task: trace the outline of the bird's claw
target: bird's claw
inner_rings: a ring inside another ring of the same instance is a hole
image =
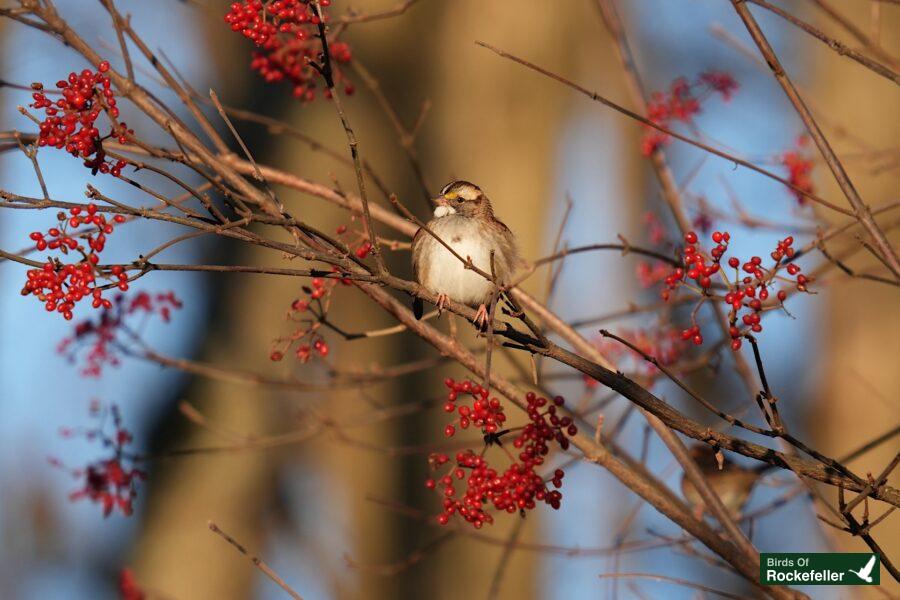
[[[489,317],[487,309],[484,303],[478,307],[473,323],[479,330],[486,330],[489,321]]]
[[[446,305],[449,301],[448,295],[444,294],[438,294],[437,301],[436,305],[438,310],[439,316],[442,315],[444,309]]]

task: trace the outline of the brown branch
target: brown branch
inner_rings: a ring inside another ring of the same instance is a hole
[[[233,136],[238,143],[246,158],[253,168],[255,178],[263,184],[270,198],[279,208],[283,213],[283,206],[277,198],[274,192],[260,170],[249,149],[229,118],[216,93],[212,88],[209,91],[210,98],[219,114]]]
[[[691,542],[692,538],[688,533],[679,538],[640,540],[618,543],[603,547],[567,546],[521,541],[516,542],[516,549],[520,551],[563,556],[567,558],[591,558],[630,553],[646,552]],[[456,524],[452,522],[447,525],[438,524],[431,513],[410,507],[399,503],[370,496],[367,499],[391,511],[409,518],[417,520],[436,528],[452,527],[455,533],[492,546],[505,547],[509,539],[490,535],[462,524]],[[763,507],[741,516],[741,522],[745,523],[785,506],[803,491],[803,487],[799,485]]]
[[[767,437],[775,437],[775,432],[769,431],[744,422],[736,417],[720,410],[696,392],[656,358],[629,341],[606,330],[600,330],[601,335],[615,340],[624,345],[660,370],[664,374],[674,383],[692,398],[698,402],[710,412],[730,424]]]
[[[898,435],[900,435],[900,425],[897,425],[884,433],[844,456],[840,458],[840,462],[849,462],[868,452],[887,441],[889,441]]]
[[[840,161],[830,145],[784,69],[760,27],[743,0],[731,0],[735,9],[788,98],[803,122],[842,191],[854,209],[854,216],[858,219],[869,234],[895,277],[900,279],[900,258],[873,217],[869,208],[862,200]]]
[[[611,244],[592,244],[578,247],[566,248],[553,254],[535,260],[533,264],[535,267],[559,260],[575,254],[600,250],[617,250],[621,252],[623,256],[632,253],[649,257],[666,263],[674,267],[683,266],[682,262],[673,257],[651,249],[636,246],[629,244]]]
[[[729,450],[760,461],[789,470],[808,478],[855,491],[861,491],[866,485],[860,478],[852,478],[841,474],[833,466],[787,454],[738,438],[717,432],[694,422],[623,374],[614,372],[557,346],[542,350],[536,346],[530,346],[530,350],[541,353],[572,367],[622,395],[658,417],[668,426],[694,439]],[[900,506],[900,490],[886,486],[873,493],[874,497],[896,506]]]
[[[871,482],[861,491],[859,495],[847,504],[842,512],[847,513],[851,512],[856,506],[864,500],[876,489],[885,484],[890,474],[900,463],[900,453],[897,453],[892,460],[886,467],[880,475]]]
[[[0,249],[0,258],[35,268],[39,269],[43,267],[44,263],[25,258],[16,254],[10,253]]]
[[[30,161],[31,163],[43,195],[44,200],[49,200],[50,198],[47,186],[42,173],[37,157],[38,147],[36,143],[33,143],[30,147],[26,147],[22,142],[21,138],[16,131],[16,140],[21,150]]]
[[[868,50],[874,55],[879,57],[882,61],[886,62],[896,69],[899,68],[897,59],[888,53],[848,19],[841,14],[824,0],[811,0],[816,6],[854,37]]]
[[[847,265],[841,260],[830,253],[827,249],[824,243],[820,242],[818,248],[822,255],[848,276],[853,278],[864,279],[894,286],[900,286],[900,280],[894,280],[879,276],[867,273],[858,272]]]
[[[100,0],[111,16],[113,21],[121,51],[122,56],[126,66],[126,71],[128,79],[133,82],[135,79],[135,75],[133,66],[129,51],[126,42],[120,15],[113,4],[113,0]]]
[[[302,600],[302,597],[294,590],[273,570],[261,559],[254,555],[250,554],[244,546],[230,535],[223,531],[213,522],[209,521],[208,526],[211,531],[218,535],[242,554],[248,557],[255,566],[267,577],[278,585],[289,595],[296,600]]]
[[[824,43],[840,55],[845,56],[855,61],[879,75],[895,83],[900,85],[900,75],[886,66],[871,59],[847,46],[841,42],[827,35],[823,32],[781,8],[770,3],[765,0],[746,0],[775,14]]]

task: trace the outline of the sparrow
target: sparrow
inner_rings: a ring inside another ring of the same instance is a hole
[[[717,450],[708,444],[697,444],[690,449],[690,453],[713,490],[720,497],[721,501],[733,518],[739,519],[743,508],[749,498],[751,491],[761,474],[760,469],[747,469],[738,465],[721,454],[717,454]],[[700,518],[705,510],[705,503],[694,486],[687,477],[683,476],[681,482],[682,495],[693,506],[696,517]]]
[[[416,232],[412,244],[412,259],[415,278],[424,288],[438,296],[437,308],[442,311],[448,299],[477,309],[475,324],[480,327],[488,322],[487,306],[495,289],[493,283],[480,274],[470,269],[434,237],[437,236],[464,259],[471,259],[473,264],[487,274],[494,274],[499,285],[506,283],[522,263],[515,238],[508,227],[495,217],[490,201],[478,186],[466,181],[454,181],[444,186],[435,200],[434,218]],[[417,298],[414,302],[414,312],[419,319],[422,313],[422,301]],[[493,251],[493,272],[490,260]]]

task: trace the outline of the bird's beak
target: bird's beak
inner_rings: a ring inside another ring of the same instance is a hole
[[[438,206],[449,206],[449,202],[446,198],[445,196],[441,195],[436,197],[432,198],[433,203]]]

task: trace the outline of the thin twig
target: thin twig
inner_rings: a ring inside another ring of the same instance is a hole
[[[764,0],[746,0],[775,14],[824,43],[840,55],[845,56],[855,61],[879,75],[895,83],[900,85],[900,75],[886,66],[881,64],[850,48],[841,42],[828,36],[823,32],[788,12]]]
[[[415,176],[424,200],[431,206],[431,199],[432,189],[425,176],[424,171],[415,148],[415,132],[420,127],[426,111],[424,107],[419,119],[412,130],[407,129],[402,122],[398,114],[381,89],[380,83],[358,60],[354,60],[351,67],[360,77],[374,96],[391,123],[398,137],[400,145],[404,152]]]
[[[609,573],[598,575],[602,579],[643,579],[659,581],[676,584],[703,592],[711,593],[726,598],[734,600],[743,600],[745,596],[736,595],[700,584],[695,583],[685,579],[649,573],[626,572],[622,573]]]
[[[506,569],[514,553],[525,522],[525,518],[519,518],[514,524],[502,551],[492,578],[487,597],[488,600],[496,600],[499,596]]]
[[[321,7],[318,0],[314,0],[310,5],[318,18],[317,29],[322,48],[320,56],[321,63],[310,63],[321,75],[331,93],[332,102],[338,114],[347,138],[356,176],[366,231],[372,247],[371,252],[375,259],[378,275],[386,275],[387,271],[382,254],[379,241],[374,229],[370,212],[365,180],[360,157],[358,142],[344,110],[339,92],[335,87],[334,78],[326,28]]]
[[[289,595],[296,600],[302,600],[302,597],[294,590],[273,570],[262,560],[254,555],[250,554],[244,546],[231,536],[222,530],[213,522],[209,521],[208,526],[211,531],[221,537],[242,554],[248,557],[251,561],[261,572],[278,585]]]
[[[128,79],[134,83],[135,77],[134,69],[126,41],[121,20],[121,16],[115,8],[112,0],[102,0],[113,21],[121,51],[122,56],[126,66],[126,71]]]

